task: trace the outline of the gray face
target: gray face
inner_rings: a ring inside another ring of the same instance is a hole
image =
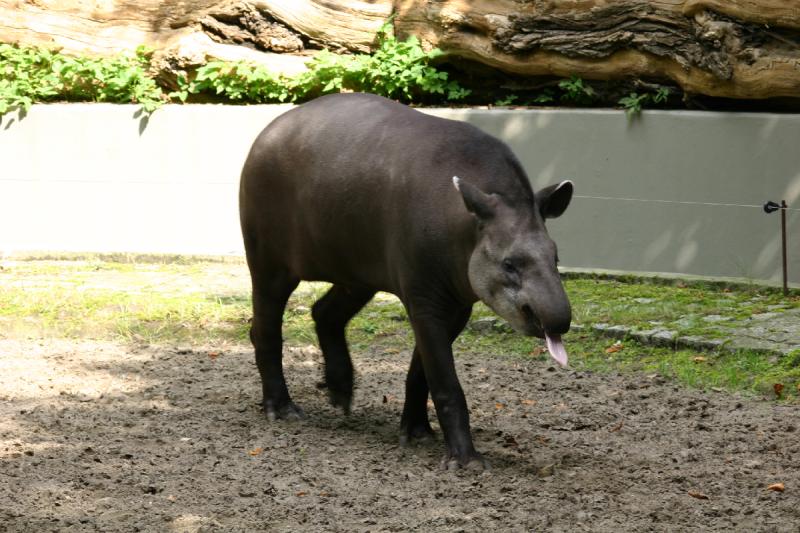
[[[478,240],[469,262],[468,276],[473,290],[477,296],[515,329],[523,334],[542,337],[546,334],[561,335],[569,329],[571,318],[571,309],[557,269],[557,248],[545,229],[544,219],[561,215],[568,204],[572,194],[571,182],[564,182],[535,193],[536,203],[522,213],[519,208],[511,208],[501,200],[459,180],[457,185],[463,196],[468,209],[480,219]]]

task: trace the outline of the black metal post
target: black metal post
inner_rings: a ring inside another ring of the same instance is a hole
[[[781,211],[781,228],[782,250],[782,264],[783,286],[783,292],[784,296],[788,296],[789,291],[788,286],[788,270],[787,247],[786,220],[786,213],[788,206],[785,200],[782,200],[780,205],[772,201],[768,201],[762,206],[765,213],[769,214],[779,210]]]
[[[786,213],[788,206],[785,200],[782,200],[781,207],[781,221],[782,243],[782,257],[783,279],[783,292],[784,296],[788,296],[788,277],[787,254],[786,215]]]

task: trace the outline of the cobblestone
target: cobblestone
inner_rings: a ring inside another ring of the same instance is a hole
[[[706,317],[706,321],[716,323],[717,331],[722,335],[718,338],[708,338],[694,335],[681,337],[677,332],[665,329],[640,330],[635,328],[619,325],[597,324],[590,327],[593,331],[612,338],[633,338],[645,344],[711,351],[718,350],[738,351],[749,350],[782,356],[800,349],[800,309],[775,309],[768,313],[754,315],[742,324],[730,325],[712,315]]]

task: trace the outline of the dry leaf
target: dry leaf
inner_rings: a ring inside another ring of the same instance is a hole
[[[537,472],[538,477],[542,478],[551,476],[554,474],[556,465],[554,464],[549,464],[539,468]]]
[[[220,352],[219,352],[213,351],[215,352],[209,352],[208,355],[212,360],[217,358],[220,354]]]
[[[248,454],[251,456],[255,456],[259,455],[263,452],[263,448],[259,447],[258,447],[249,451]]]
[[[540,346],[535,348],[530,352],[530,355],[536,357],[540,356],[546,352],[546,348]]]
[[[616,342],[605,350],[605,352],[610,354],[615,353],[621,351],[624,347],[624,346],[620,341]]]
[[[697,356],[693,358],[693,361],[696,363],[702,363],[706,361],[706,358],[702,356]]]
[[[308,493],[305,491],[300,491],[296,493],[296,496],[301,497],[306,495]]]
[[[620,422],[611,428],[610,427],[609,432],[616,432],[621,430],[624,424],[624,421],[620,421]]]
[[[690,490],[689,492],[688,490],[688,495],[694,498],[699,499],[707,500],[710,498],[706,495],[698,491]]]
[[[784,483],[775,483],[773,484],[768,486],[767,489],[773,491],[779,492],[783,492],[785,490],[785,486]]]
[[[778,398],[781,398],[783,393],[784,385],[780,383],[777,383],[773,385],[773,389],[775,394]]]
[[[504,440],[503,447],[511,447],[515,448],[519,446],[519,444],[515,437],[511,435],[504,435],[503,438]]]
[[[495,409],[498,410],[505,408],[505,404],[504,404],[500,402],[496,402],[495,405]]]
[[[523,405],[532,406],[536,405],[538,401],[534,400],[526,399],[522,399],[521,402]]]

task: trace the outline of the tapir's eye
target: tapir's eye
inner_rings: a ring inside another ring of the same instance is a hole
[[[502,261],[502,267],[504,271],[508,274],[516,274],[519,272],[518,271],[516,267],[510,260],[506,259]]]

